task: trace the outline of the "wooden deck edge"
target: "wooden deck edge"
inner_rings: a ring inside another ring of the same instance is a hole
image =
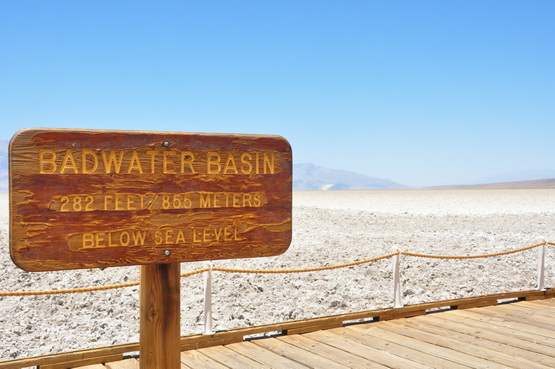
[[[525,300],[529,301],[542,299],[555,298],[555,289],[548,289],[544,291],[533,290],[512,292],[465,298],[423,303],[396,308],[387,308],[341,314],[337,315],[248,327],[218,332],[211,335],[198,334],[181,337],[180,347],[182,351],[241,342],[254,336],[274,335],[279,334],[287,335],[305,333],[344,326],[346,322],[362,320],[375,321],[396,319],[427,314],[430,310],[441,309],[462,309],[496,305],[507,300]],[[43,368],[49,368],[68,367],[75,363],[100,364],[114,360],[116,356],[122,358],[127,353],[139,351],[139,343],[128,343],[118,345],[47,355],[4,361],[0,361],[0,369],[16,369],[35,366]]]

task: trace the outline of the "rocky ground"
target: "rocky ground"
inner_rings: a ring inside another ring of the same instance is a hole
[[[521,189],[485,190],[469,189],[465,190],[410,190],[319,192],[296,192],[294,196],[293,241],[288,251],[278,257],[229,261],[215,261],[213,265],[240,268],[283,269],[331,265],[369,258],[390,253],[396,245],[403,251],[449,255],[468,255],[497,252],[534,244],[544,240],[555,241],[555,189]],[[214,273],[213,300],[215,330],[219,330],[361,310],[392,306],[392,274],[391,259],[332,271],[295,274],[242,274]],[[116,290],[66,295],[11,297],[0,297],[0,360],[136,341],[139,337],[139,301],[138,286]],[[401,261],[404,304],[535,288],[536,282],[537,253],[535,249],[521,253],[485,259],[459,260],[424,259],[404,256]],[[30,273],[18,269],[10,260],[8,242],[8,195],[0,195],[0,282],[0,291],[60,289],[111,284],[138,280],[138,267]],[[203,332],[203,283],[202,274],[182,279],[182,334]],[[546,283],[549,288],[555,286],[555,247],[550,246],[546,256]],[[201,268],[203,263],[182,264],[183,271]]]

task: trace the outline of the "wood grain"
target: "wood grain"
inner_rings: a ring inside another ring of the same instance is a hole
[[[290,144],[280,136],[202,134],[165,132],[41,129],[27,129],[17,133],[10,142],[10,252],[15,263],[27,271],[37,271],[179,262],[279,255],[288,248],[291,240],[292,156]]]
[[[180,266],[179,262],[172,264],[147,265],[141,266],[140,313],[140,369],[180,369],[180,358]]]

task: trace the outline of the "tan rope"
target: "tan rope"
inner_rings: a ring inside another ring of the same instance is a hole
[[[426,258],[445,259],[471,259],[493,257],[525,251],[543,245],[548,245],[555,246],[554,242],[544,242],[512,250],[489,254],[463,256],[443,255],[433,255],[405,252],[398,252],[358,261],[335,265],[310,268],[298,269],[265,270],[263,269],[238,269],[217,267],[209,268],[203,268],[180,274],[181,277],[187,277],[205,272],[209,270],[230,273],[244,273],[263,274],[302,273],[336,269],[368,263],[392,257],[399,254],[409,256]],[[55,290],[33,291],[0,292],[0,297],[17,296],[44,295],[65,294],[91,292],[122,288],[140,285],[140,281],[101,286]]]
[[[215,267],[211,270],[216,271],[232,273],[247,273],[270,274],[277,274],[281,273],[285,274],[290,273],[299,273],[319,271],[336,269],[368,263],[391,257],[399,253],[392,253],[385,255],[381,256],[363,260],[343,264],[310,268],[298,269],[265,270],[263,269],[238,269]]]
[[[432,255],[415,253],[405,252],[400,252],[404,255],[416,257],[428,258],[443,259],[472,259],[493,257],[515,253],[524,251],[543,245],[550,244],[546,242],[535,244],[530,246],[524,247],[517,249],[500,252],[488,254],[476,255],[461,256],[441,255]]]
[[[210,270],[231,273],[264,273],[268,274],[275,273],[295,273],[319,271],[342,268],[371,262],[390,257],[398,253],[393,253],[369,259],[336,265],[302,269],[265,270],[255,269],[239,269],[215,267],[213,268],[203,268],[181,274],[180,277],[187,277],[205,272]],[[119,284],[82,288],[56,290],[32,291],[0,292],[0,297],[17,296],[42,295],[64,294],[88,292],[92,292],[113,289],[136,286],[140,284],[138,280],[137,282],[132,282]]]
[[[0,292],[0,297],[15,296],[45,295],[63,294],[67,294],[89,292],[93,292],[106,290],[123,288],[137,286],[140,284],[140,281],[131,282],[118,284],[99,286],[81,288],[67,289],[54,290],[32,291]],[[183,277],[187,277],[204,272],[209,270],[209,268],[202,268],[194,271],[183,273],[179,276]]]
[[[132,282],[119,284],[100,286],[80,288],[68,289],[55,290],[33,291],[27,291],[5,292],[0,292],[0,297],[9,296],[18,296],[41,295],[66,294],[88,292],[100,291],[105,290],[136,286],[140,284],[138,280],[137,282]]]

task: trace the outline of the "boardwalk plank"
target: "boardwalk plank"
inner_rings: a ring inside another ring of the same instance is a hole
[[[493,348],[487,347],[486,343],[478,340],[474,341],[466,339],[465,335],[458,333],[442,329],[434,329],[434,327],[424,324],[420,324],[416,322],[403,321],[399,323],[408,328],[419,331],[420,338],[428,342],[447,347],[451,347],[466,352],[470,352],[483,358],[509,366],[516,366],[522,368],[534,367],[535,366],[541,367],[540,365],[525,359],[500,351],[498,347]],[[546,369],[550,367],[544,367]]]
[[[555,312],[555,304],[548,300],[536,300],[534,301],[521,301],[517,303],[511,304],[508,305],[511,306],[528,308],[531,308],[537,311],[543,311],[552,313]]]
[[[555,318],[555,310],[544,309],[536,307],[530,306],[525,306],[520,303],[518,304],[512,304],[515,306],[511,306],[511,310],[516,312],[520,312],[523,314],[533,314],[534,316],[538,316],[543,318],[544,319],[550,319],[552,322]]]
[[[548,329],[531,325],[513,320],[508,320],[501,317],[489,314],[481,314],[480,311],[482,309],[477,309],[472,311],[468,311],[464,310],[453,312],[455,314],[465,317],[486,322],[489,324],[499,325],[503,327],[507,327],[513,329],[523,331],[531,334],[538,335],[550,338],[555,338],[555,331]]]
[[[434,320],[431,316],[425,321],[414,319],[407,323],[412,327],[440,336],[445,336],[453,338],[462,343],[466,343],[478,346],[482,348],[497,352],[508,360],[508,365],[518,364],[521,367],[535,367],[549,369],[554,367],[555,361],[553,358],[545,357],[543,355],[495,341],[491,341],[483,337],[482,335],[478,336],[458,331],[449,324],[444,324],[440,321],[439,323],[433,324]]]
[[[270,368],[270,367],[257,362],[226,347],[222,346],[216,346],[214,347],[204,348],[197,350],[201,353],[213,359],[222,364],[231,368],[255,368],[259,369]]]
[[[535,313],[541,315],[553,316],[555,313],[555,309],[552,309],[535,305],[531,302],[517,302],[519,303],[503,304],[496,306],[499,309],[492,309],[498,311],[503,314],[509,314],[513,312],[521,312],[527,315]],[[490,307],[485,311],[491,311]]]
[[[393,342],[381,339],[374,336],[367,335],[362,331],[358,331],[344,328],[340,330],[331,330],[329,331],[368,346],[381,350],[387,351],[393,354],[418,363],[431,366],[435,368],[446,368],[448,367],[452,369],[459,368],[469,368],[466,366],[460,365],[456,363],[409,347],[403,344],[405,342]]]
[[[535,334],[528,329],[524,331],[524,327],[528,328],[527,326],[518,324],[512,324],[509,322],[503,322],[506,324],[497,324],[491,322],[491,318],[489,317],[476,314],[470,311],[454,311],[445,313],[441,316],[445,319],[455,320],[474,327],[482,328],[486,327],[488,330],[498,332],[501,334],[509,335],[516,338],[529,341],[533,343],[537,343],[551,347],[555,350],[555,339],[553,338]]]
[[[547,356],[553,360],[554,347],[552,347],[539,343],[498,332],[494,329],[492,330],[490,325],[482,324],[478,321],[477,324],[472,324],[472,321],[466,321],[462,322],[457,320],[453,320],[447,317],[447,314],[438,314],[435,320],[428,323],[431,324],[440,324],[440,326],[444,326],[462,333],[471,334],[475,336],[509,345],[515,348],[519,348]]]
[[[499,355],[494,351],[484,349],[478,346],[462,343],[455,339],[449,338],[451,337],[440,336],[423,331],[417,328],[406,325],[405,322],[398,321],[391,325],[389,325],[384,329],[389,329],[394,332],[426,342],[441,347],[447,348],[474,356],[490,362],[487,367],[505,367],[510,364],[506,363],[505,357]]]
[[[545,317],[540,315],[533,312],[529,312],[515,309],[514,307],[509,307],[506,305],[497,307],[500,309],[491,310],[490,308],[479,309],[481,314],[493,316],[512,321],[521,322],[534,326],[542,328],[547,328],[550,330],[555,331],[555,325],[554,321],[552,317]]]
[[[186,351],[181,353],[181,368],[194,369],[228,369],[229,367],[222,364],[218,362],[203,354],[197,350],[192,350],[190,351]]]
[[[255,361],[274,368],[306,369],[308,367],[291,359],[282,356],[264,348],[251,342],[243,342],[241,343],[237,343],[225,345],[230,349],[250,358]]]
[[[309,351],[276,339],[263,339],[252,342],[256,344],[280,355],[291,359],[309,367],[316,368],[327,368],[348,369],[348,367],[319,355],[314,354]]]
[[[474,368],[505,368],[502,365],[488,361],[478,357],[462,352],[445,347],[441,347],[412,337],[393,332],[392,329],[383,324],[374,326],[368,329],[363,326],[353,326],[352,329],[361,330],[366,334],[392,342],[401,342],[406,346],[444,359],[449,360],[461,365],[465,365]]]
[[[295,345],[313,353],[329,359],[343,364],[352,369],[366,369],[370,368],[381,369],[385,369],[388,367],[378,363],[370,361],[361,357],[318,341],[313,340],[303,335],[294,335],[288,336],[277,337],[277,339]]]
[[[537,305],[553,309],[555,309],[555,299],[551,298],[552,299],[538,300],[530,301],[526,301],[526,303]]]
[[[311,338],[327,344],[352,353],[368,360],[376,362],[391,368],[430,368],[430,366],[424,365],[398,356],[385,351],[380,350],[367,346],[333,333],[325,331],[319,331],[306,334],[309,338]]]
[[[105,365],[106,369],[138,369],[139,367],[139,362],[137,359],[131,358],[133,359],[128,359],[114,362],[106,363]]]

